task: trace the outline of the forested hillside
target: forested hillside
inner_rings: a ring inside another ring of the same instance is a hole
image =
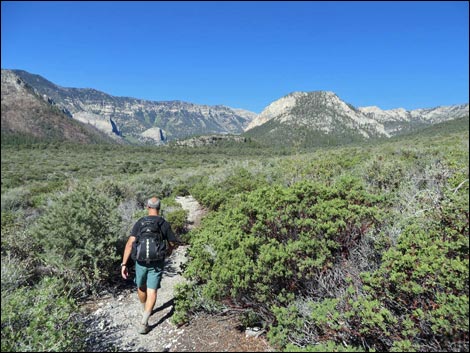
[[[469,347],[469,241],[469,140],[468,118],[437,126],[421,133],[368,144],[353,144],[341,147],[317,149],[261,149],[250,141],[234,145],[224,142],[206,147],[169,146],[151,147],[41,143],[1,142],[2,176],[1,214],[2,226],[2,351],[87,351],[85,327],[78,308],[84,300],[105,290],[116,292],[119,288],[119,264],[130,227],[143,212],[142,205],[149,196],[156,195],[162,199],[163,213],[189,245],[189,261],[184,273],[189,283],[180,287],[175,298],[176,310],[171,320],[178,325],[198,318],[197,313],[238,312],[245,326],[262,326],[271,344],[281,351],[468,351]],[[210,210],[199,228],[184,234],[185,213],[175,201],[176,196],[190,194]]]

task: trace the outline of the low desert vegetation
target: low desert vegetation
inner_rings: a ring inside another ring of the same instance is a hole
[[[176,310],[172,319],[177,325],[189,321],[200,311],[212,313],[237,312],[243,325],[263,327],[271,344],[280,351],[468,351],[469,285],[469,178],[468,125],[466,129],[447,129],[374,143],[313,149],[287,148],[262,149],[250,144],[241,149],[231,145],[204,147],[142,147],[99,145],[77,145],[55,142],[48,143],[10,139],[2,144],[2,225],[2,351],[86,351],[86,334],[79,308],[82,301],[107,290],[114,291],[119,280],[119,265],[124,245],[133,222],[142,215],[145,200],[152,195],[162,198],[163,214],[189,245],[189,259],[183,274],[189,281],[175,293]],[[186,214],[175,201],[175,196],[192,195],[209,210],[199,228],[187,233],[185,227]]]

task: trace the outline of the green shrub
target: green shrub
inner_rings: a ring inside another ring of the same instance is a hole
[[[20,287],[32,282],[33,272],[34,267],[31,264],[31,260],[27,259],[27,260],[15,257],[10,250],[4,251],[2,248],[1,265],[1,287],[2,293],[10,292]]]
[[[390,352],[414,352],[418,351],[417,348],[417,346],[412,344],[411,341],[407,340],[400,340],[394,342],[392,348],[391,346]]]
[[[364,174],[366,182],[374,188],[383,192],[392,192],[397,190],[402,182],[404,182],[407,169],[404,163],[396,161],[392,159],[387,159],[382,156],[377,156],[365,167]]]
[[[31,223],[27,220],[23,212],[18,211],[14,212],[1,212],[1,241],[2,257],[4,254],[24,262],[28,267],[32,268],[38,261],[37,257],[40,250],[40,246],[37,240],[33,237],[31,237],[27,229]]]
[[[140,164],[136,162],[130,161],[125,161],[127,162],[123,163],[119,169],[120,172],[128,174],[134,174],[138,173],[142,171],[142,168]]]
[[[181,183],[174,187],[172,193],[176,196],[186,196],[190,194],[189,189],[190,189],[188,185]]]
[[[202,288],[192,283],[184,283],[176,285],[175,294],[175,313],[170,320],[177,325],[181,325],[187,322],[191,315],[199,311],[204,311],[210,313],[216,313],[221,311],[224,306],[219,302],[203,297]]]
[[[32,184],[30,188],[31,197],[32,205],[35,207],[41,207],[53,193],[65,188],[66,183],[63,179],[62,181],[41,182],[37,182]]]
[[[170,183],[162,181],[159,176],[152,174],[144,174],[134,178],[132,182],[131,190],[132,196],[136,198],[138,203],[143,206],[145,205],[148,199],[153,196],[156,196],[162,199],[170,196],[172,192],[172,188]]]
[[[1,200],[1,211],[13,211],[26,208],[32,206],[31,193],[27,188],[23,187],[18,187],[13,189],[9,189],[6,193],[2,193]]]
[[[245,327],[261,327],[263,324],[262,318],[255,312],[251,310],[248,310],[241,313],[240,320],[241,324]]]
[[[216,210],[225,202],[227,197],[226,193],[221,191],[214,187],[209,185],[208,178],[204,178],[198,183],[197,183],[191,187],[190,193],[205,207],[212,210]]]
[[[191,187],[191,194],[204,206],[212,210],[217,210],[223,204],[232,200],[236,195],[254,190],[259,187],[266,185],[268,184],[260,175],[256,175],[244,168],[236,168],[232,173],[223,180],[216,183],[210,182],[208,177],[204,177],[197,183]]]
[[[76,314],[77,307],[73,300],[67,297],[63,281],[51,278],[45,278],[36,286],[20,287],[12,291],[2,291],[1,310],[1,352],[11,351],[24,352],[44,351],[63,352],[70,352],[83,351],[85,346],[85,329],[80,323]]]
[[[181,209],[177,209],[166,213],[165,218],[171,225],[173,231],[177,234],[181,234],[185,232],[188,213],[186,210]]]
[[[185,272],[190,279],[204,284],[203,293],[207,298],[218,300],[227,300],[233,304],[250,309],[270,324],[274,319],[271,306],[287,305],[295,295],[315,286],[318,275],[334,267],[336,263],[349,256],[350,251],[356,247],[367,232],[372,232],[379,221],[380,213],[376,207],[379,199],[366,193],[358,181],[351,179],[343,179],[332,188],[310,182],[300,182],[288,188],[280,186],[270,187],[263,187],[241,197],[240,202],[233,202],[223,210],[205,219],[201,230],[192,235],[190,253],[192,260]],[[344,282],[335,285],[344,286]]]
[[[444,194],[437,207],[429,210],[424,218],[417,217],[409,221],[395,244],[382,254],[380,266],[376,271],[362,273],[362,280],[353,281],[346,291],[332,298],[308,296],[302,301],[298,296],[288,307],[281,305],[272,307],[277,320],[268,334],[272,343],[282,347],[289,347],[289,343],[296,345],[289,348],[295,350],[299,347],[315,347],[311,343],[327,341],[340,345],[344,343],[349,347],[361,347],[378,351],[468,351],[469,288],[468,237],[468,185],[460,177]]]
[[[345,347],[344,344],[340,344],[330,341],[322,342],[316,345],[308,345],[302,348],[292,344],[288,344],[284,351],[287,352],[364,352],[364,349],[357,348],[353,346],[349,346]]]
[[[108,179],[103,181],[96,186],[103,194],[107,195],[112,198],[118,202],[131,198],[133,196],[131,191],[129,185],[111,180]]]
[[[415,347],[419,347],[421,342],[432,342],[432,350],[453,350],[466,341],[468,349],[469,311],[469,245],[468,184],[458,193],[448,192],[436,208],[429,210],[426,222],[414,223],[407,227],[401,235],[396,246],[385,253],[381,267],[376,272],[364,274],[364,282],[369,296],[378,300],[398,318],[397,324],[386,327],[386,330],[403,342],[410,342]]]
[[[117,240],[122,236],[119,232],[120,228],[120,217],[117,212],[117,204],[115,200],[103,194],[93,186],[81,186],[68,193],[57,197],[39,220],[37,225],[31,231],[31,236],[36,238],[43,248],[41,256],[44,263],[62,277],[67,279],[79,290],[94,291],[107,280],[115,276],[121,254],[118,254],[116,248]]]
[[[16,215],[11,211],[1,211],[1,233],[2,235],[1,239],[2,251],[8,246],[9,242],[6,240],[10,238],[10,235],[16,232],[19,226]]]

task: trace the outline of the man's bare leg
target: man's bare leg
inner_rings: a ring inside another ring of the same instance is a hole
[[[156,302],[157,292],[157,290],[153,289],[147,288],[146,300],[144,306],[144,310],[141,324],[147,326],[148,326],[148,321],[153,309]]]
[[[150,312],[150,314],[153,310],[157,299],[157,290],[155,289],[147,288],[146,295],[146,299],[144,311],[146,312]]]
[[[142,308],[144,312],[145,310],[145,306],[147,298],[147,291],[146,287],[139,288],[139,286],[137,289],[139,301],[142,303]]]

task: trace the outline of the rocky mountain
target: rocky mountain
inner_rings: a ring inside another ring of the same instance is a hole
[[[344,102],[333,92],[323,91],[316,91],[312,92],[295,92],[275,101],[268,106],[251,122],[246,131],[245,135],[252,137],[265,144],[284,145],[292,145],[297,144],[305,146],[327,145],[359,141],[373,137],[389,137],[383,125],[375,120],[368,117],[351,105]]]
[[[200,105],[179,101],[151,101],[126,97],[116,97],[93,89],[81,88],[68,88],[59,86],[38,75],[33,74],[20,70],[11,70],[31,86],[40,95],[65,111],[76,120],[92,125],[110,135],[120,136],[131,143],[138,143],[149,142],[158,144],[163,142],[194,135],[209,134],[238,134],[243,132],[246,127],[256,114],[251,112],[219,105],[215,106]]]
[[[3,103],[4,90],[10,90],[8,94],[19,91],[3,85],[3,77],[9,77],[10,83],[21,81],[28,91],[55,111],[69,117],[71,121],[79,121],[89,128],[94,127],[116,140],[139,144],[143,143],[160,144],[173,140],[179,140],[194,136],[207,135],[238,135],[245,131],[244,135],[264,145],[292,145],[313,146],[334,145],[383,137],[389,137],[422,129],[437,123],[468,116],[469,112],[469,104],[408,111],[404,109],[382,110],[377,107],[356,107],[340,99],[335,93],[326,91],[302,92],[294,92],[271,103],[259,115],[242,109],[236,109],[220,105],[214,106],[200,105],[179,101],[151,101],[126,97],[116,97],[94,89],[61,87],[40,76],[20,70],[2,70],[2,132],[4,128]],[[5,127],[12,130],[12,114],[6,123]],[[35,126],[30,122],[24,126]]]
[[[322,91],[314,91],[312,92],[294,92],[271,103],[248,125],[245,135],[252,137],[266,144],[315,146],[332,145],[350,142],[367,140],[371,138],[389,137],[423,128],[438,123],[469,115],[469,105],[465,104],[456,106],[421,109],[410,111],[399,109],[384,111],[376,107],[357,108],[343,101],[334,92]]]
[[[387,110],[382,110],[375,106],[357,108],[360,112],[382,124],[388,134],[393,135],[402,134],[411,131],[424,128],[434,124],[440,123],[451,120],[469,116],[469,104],[461,104],[463,105],[443,106],[427,109],[418,109],[408,111],[402,108]]]
[[[20,138],[24,140],[39,140],[72,141],[82,143],[92,143],[113,142],[111,138],[107,136],[92,126],[81,123],[73,119],[62,109],[56,105],[49,99],[45,99],[36,93],[27,83],[11,71],[1,69],[1,126],[2,138]]]

